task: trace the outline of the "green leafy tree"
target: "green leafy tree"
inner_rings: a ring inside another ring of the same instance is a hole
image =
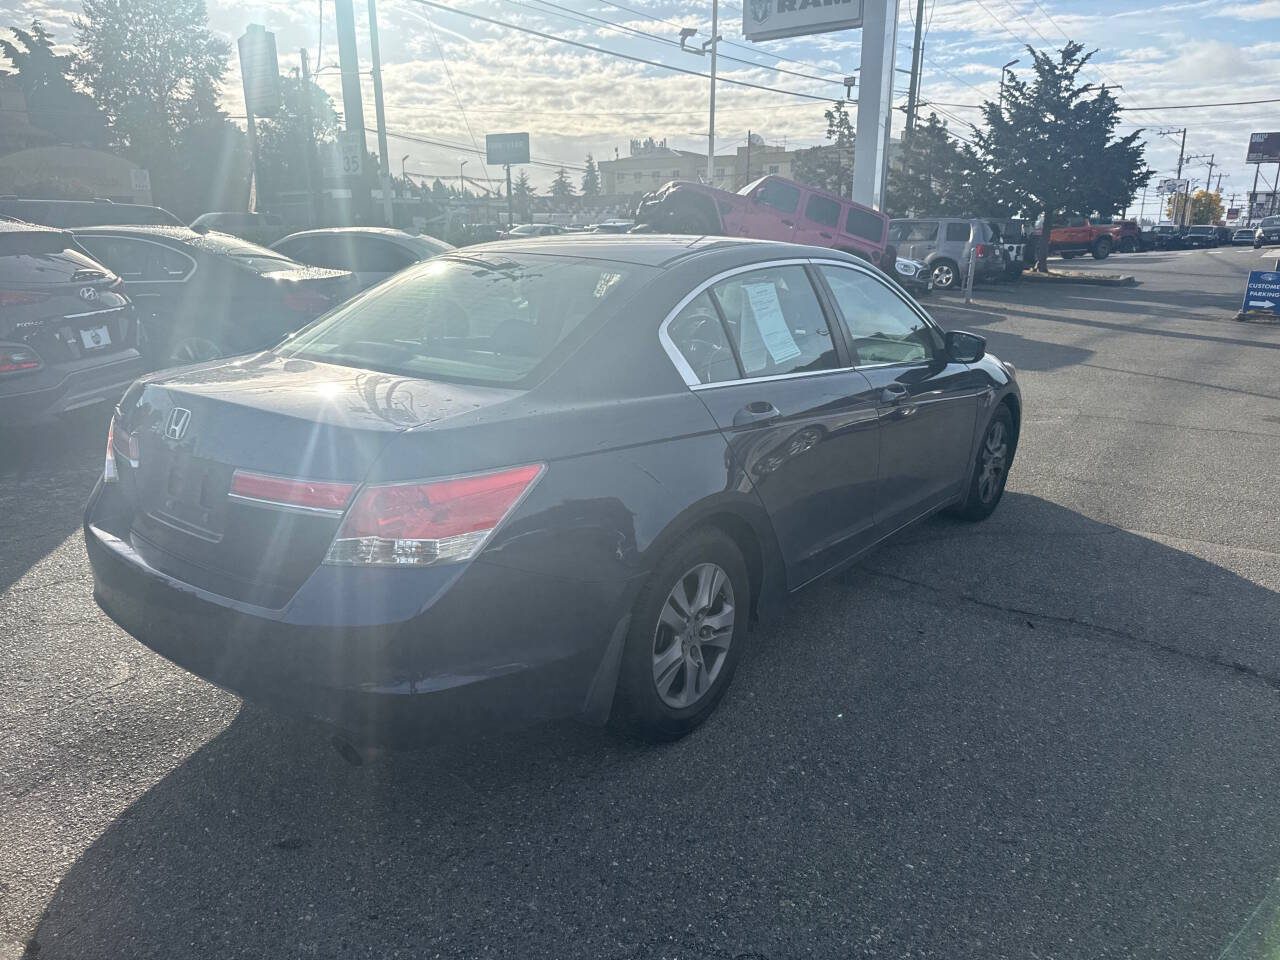
[[[975,131],[977,150],[1007,208],[1044,218],[1038,271],[1047,272],[1048,239],[1054,224],[1066,213],[1114,212],[1127,206],[1152,173],[1146,168],[1140,130],[1122,137],[1114,135],[1120,119],[1120,106],[1107,88],[1080,82],[1080,74],[1091,58],[1080,43],[1069,42],[1054,55],[1028,48],[1034,62],[1030,82],[1013,73],[1004,86],[1003,105],[989,101],[982,104],[986,128]]]
[[[823,113],[827,122],[827,138],[831,143],[800,151],[793,167],[793,176],[797,181],[847,197],[852,197],[853,166],[855,139],[854,126],[843,101],[837,101]]]
[[[1220,194],[1201,189],[1196,191],[1191,198],[1188,216],[1180,216],[1186,205],[1186,195],[1181,193],[1170,196],[1166,206],[1169,219],[1177,223],[1196,224],[1216,224],[1224,219],[1224,205]]]
[[[591,153],[586,156],[585,169],[581,182],[581,195],[585,198],[593,198],[599,196],[601,192],[601,183],[598,169]]]
[[[12,28],[13,40],[0,38],[0,54],[13,68],[12,78],[23,94],[31,125],[45,131],[57,142],[102,146],[106,140],[105,121],[90,96],[75,88],[71,75],[75,59],[71,54],[55,54],[53,37],[38,19],[33,19],[29,30]]]
[[[81,57],[76,65],[76,75],[88,86],[97,105],[109,121],[110,140],[128,156],[151,170],[154,192],[158,201],[181,207],[193,189],[198,189],[200,172],[181,167],[184,133],[201,125],[226,123],[218,107],[218,94],[230,52],[229,45],[209,29],[204,0],[83,0],[83,14],[75,20]]]
[[[333,101],[323,89],[313,83],[305,87],[300,79],[281,77],[281,105],[275,116],[257,121],[259,193],[270,198],[284,191],[305,190],[308,174],[308,151],[315,151],[315,144],[333,143],[338,131],[338,117]],[[311,120],[308,131],[308,112]],[[320,172],[317,160],[316,175]]]
[[[973,199],[964,189],[965,180],[969,179],[971,160],[964,155],[958,142],[952,139],[945,125],[933,112],[922,123],[917,125],[905,142],[899,160],[891,165],[887,187],[886,206],[892,216],[923,215],[952,216],[969,212]]]

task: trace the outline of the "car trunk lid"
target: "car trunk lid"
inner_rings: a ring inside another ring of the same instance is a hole
[[[272,504],[257,496],[231,496],[237,473],[306,480],[354,491],[389,440],[410,427],[420,427],[509,398],[513,391],[466,387],[267,354],[238,361],[210,363],[143,387],[136,401],[123,410],[115,447],[136,458],[120,467],[121,483],[132,505],[129,539],[152,566],[184,582],[246,603],[281,608],[322,560],[341,519],[341,509]]]

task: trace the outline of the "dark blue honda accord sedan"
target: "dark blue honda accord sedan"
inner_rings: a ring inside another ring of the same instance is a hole
[[[1012,367],[987,354],[981,336],[943,331],[897,286],[859,259],[816,247],[715,238],[592,235],[488,244],[417,265],[349,300],[270,351],[149,376],[129,389],[112,420],[104,471],[87,507],[85,533],[98,602],[113,619],[154,651],[239,695],[321,718],[362,742],[411,740],[573,714],[651,738],[676,738],[702,722],[725,692],[746,645],[748,624],[805,584],[853,559],[893,532],[942,508],[979,520],[998,505],[1018,439],[1022,403]]]

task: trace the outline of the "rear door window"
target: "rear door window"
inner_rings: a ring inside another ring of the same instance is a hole
[[[362,272],[385,273],[395,273],[409,266],[416,261],[411,253],[390,242],[381,239],[369,237],[355,237],[353,247],[353,263],[347,268]]]
[[[724,316],[730,339],[746,377],[764,377],[837,368],[838,360],[830,332],[818,298],[803,267],[793,265],[765,268],[737,275],[714,285],[712,293]]]
[[[775,180],[768,180],[755,192],[754,201],[784,213],[794,213],[797,208],[801,193],[799,188],[783,181]]]
[[[837,200],[817,194],[812,194],[808,199],[805,210],[805,216],[810,220],[818,224],[834,228],[838,226],[841,205]]]
[[[948,222],[946,226],[945,240],[951,242],[966,242],[970,239],[971,227],[967,222]]]
[[[704,291],[691,301],[667,326],[667,336],[699,382],[705,384],[731,381],[740,378],[740,371],[720,317],[709,293]]]
[[[127,282],[181,282],[195,269],[194,261],[181,253],[163,244],[131,238],[103,236],[79,237],[79,242],[99,261],[111,269]]]

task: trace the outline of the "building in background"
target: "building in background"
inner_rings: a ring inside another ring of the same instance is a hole
[[[706,154],[668,147],[665,139],[660,141],[648,138],[644,140],[633,139],[630,143],[630,156],[598,162],[604,194],[611,195],[631,195],[647,193],[672,180],[705,181]],[[784,146],[767,144],[762,138],[753,135],[751,144],[736,147],[735,153],[715,156],[712,185],[733,192],[755,179],[770,174],[791,177],[797,152]]]

